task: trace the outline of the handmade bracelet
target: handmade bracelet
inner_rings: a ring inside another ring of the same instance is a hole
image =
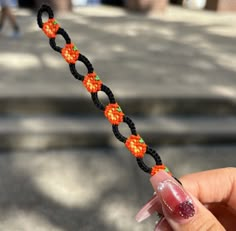
[[[60,53],[68,64],[71,72],[73,76],[77,79],[81,81],[87,90],[91,95],[92,100],[98,109],[104,112],[105,117],[108,119],[112,126],[113,133],[118,140],[124,143],[127,148],[136,159],[139,167],[145,172],[151,174],[153,177],[158,171],[163,170],[172,175],[167,167],[163,165],[160,157],[156,151],[147,145],[138,133],[137,133],[134,122],[127,116],[124,113],[119,105],[116,101],[114,96],[111,90],[105,85],[103,83],[99,77],[94,71],[93,67],[89,60],[82,54],[80,52],[76,46],[72,43],[70,38],[66,31],[62,28],[54,18],[53,10],[47,5],[42,5],[38,12],[37,21],[39,26],[43,31],[49,39],[49,43],[52,49]],[[122,122],[127,124],[132,134],[128,138],[122,135],[119,130],[119,126]],[[79,73],[76,68],[75,63],[78,61],[82,62],[86,67],[88,72],[85,76]],[[105,107],[98,98],[98,92],[100,91],[104,92],[107,96],[109,100],[109,104]],[[155,161],[155,165],[152,167],[150,167],[145,164],[143,159],[145,154],[150,155]],[[62,48],[56,45],[56,39],[57,35],[60,35],[65,39],[66,45]],[[42,17],[43,13],[47,13],[49,18],[47,22],[43,22]]]

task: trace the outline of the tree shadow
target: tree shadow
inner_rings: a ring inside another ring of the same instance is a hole
[[[146,185],[136,182],[131,178],[135,175],[133,169],[129,169],[131,165],[129,158],[125,158],[113,151],[104,150],[90,151],[68,151],[57,150],[59,151],[35,153],[37,152],[28,152],[6,153],[1,155],[0,202],[1,211],[0,216],[3,221],[0,227],[13,230],[16,225],[19,225],[18,229],[23,230],[29,230],[36,226],[38,230],[63,230],[67,231],[82,230],[102,230],[106,231],[111,230],[141,230],[148,227],[152,228],[152,224],[136,224],[134,217],[135,213],[144,201],[140,200],[140,186]],[[14,211],[17,215],[14,219],[13,215]],[[145,193],[150,193],[150,190],[145,190]],[[102,163],[98,164],[99,158]]]

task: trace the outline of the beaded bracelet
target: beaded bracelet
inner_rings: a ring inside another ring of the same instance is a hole
[[[158,171],[163,170],[172,175],[169,170],[162,162],[160,157],[156,151],[147,145],[138,133],[137,133],[134,122],[127,116],[124,113],[119,105],[116,101],[114,96],[111,90],[105,85],[103,83],[99,77],[94,71],[93,67],[89,60],[82,54],[81,54],[76,46],[72,43],[70,38],[66,31],[62,28],[54,18],[53,10],[47,5],[42,5],[38,12],[37,19],[38,25],[43,31],[49,39],[49,43],[52,49],[60,53],[68,64],[72,75],[77,79],[81,81],[89,93],[91,93],[91,97],[93,102],[97,108],[104,112],[105,117],[108,119],[112,126],[112,130],[116,138],[120,141],[124,143],[126,147],[136,159],[139,167],[145,172],[151,174],[153,177]],[[119,126],[122,122],[127,124],[132,134],[128,138],[122,135],[119,130]],[[82,62],[86,67],[88,72],[85,76],[80,74],[76,69],[75,64],[78,61]],[[98,98],[98,92],[100,91],[104,92],[107,96],[109,100],[109,104],[105,107]],[[146,165],[143,160],[145,154],[149,155],[155,160],[155,164],[152,168]],[[61,35],[65,40],[66,44],[65,44],[64,48],[57,46],[56,41],[56,35]],[[43,13],[48,13],[48,21],[43,23],[42,17]]]

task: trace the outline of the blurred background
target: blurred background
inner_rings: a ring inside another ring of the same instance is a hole
[[[148,176],[139,169],[134,158],[119,141],[114,138],[111,127],[102,114],[93,104],[82,84],[73,78],[66,63],[61,56],[50,48],[47,38],[38,27],[36,21],[36,11],[43,1],[50,4],[55,11],[58,22],[69,34],[81,53],[88,57],[103,82],[111,88],[125,114],[131,117],[135,123],[138,131],[147,144],[156,149],[164,162],[177,177],[194,172],[236,165],[236,28],[236,0],[103,0],[70,0],[32,1],[21,0],[11,2],[11,12],[15,17],[20,29],[20,36],[13,37],[8,34],[13,30],[8,20],[2,28],[0,36],[0,212],[0,231],[88,231],[92,230],[115,231],[133,231],[154,230],[156,215],[138,225],[134,218],[138,210],[153,195]],[[122,124],[119,128],[124,135],[129,135],[128,127]],[[86,70],[81,63],[76,63],[78,70],[85,74]],[[62,47],[65,42],[59,35],[56,41]],[[154,162],[148,157],[144,160],[152,166]],[[98,93],[105,104],[107,100],[105,95]]]

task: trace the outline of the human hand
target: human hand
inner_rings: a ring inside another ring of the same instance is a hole
[[[163,218],[160,220],[155,228],[155,231],[185,231],[189,230],[194,231],[220,231],[224,230],[231,231],[235,230],[236,224],[236,168],[225,168],[202,172],[184,176],[179,180],[183,183],[183,187],[179,185],[175,179],[162,170],[151,178],[151,182],[156,192],[156,194],[139,212],[136,217],[137,221],[141,221],[145,219],[155,211],[159,213],[163,214]]]

